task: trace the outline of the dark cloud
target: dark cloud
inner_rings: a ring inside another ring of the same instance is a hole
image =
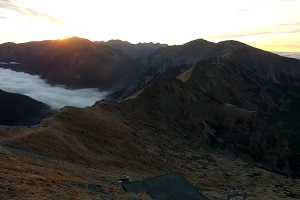
[[[0,0],[0,9],[4,10],[8,10],[16,12],[24,15],[31,16],[32,16],[45,19],[52,23],[58,24],[62,24],[63,22],[63,21],[55,17],[37,11],[20,5],[18,3],[16,0]]]

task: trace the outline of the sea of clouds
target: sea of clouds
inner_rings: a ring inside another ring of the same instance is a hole
[[[59,109],[66,106],[83,107],[91,106],[96,102],[105,98],[108,93],[106,92],[101,92],[97,89],[93,88],[83,89],[75,89],[73,90],[64,88],[63,86],[53,86],[49,84],[38,76],[25,73],[21,72],[17,72],[9,69],[0,68],[0,90],[6,91],[8,92],[22,94],[44,103],[47,104],[54,109]]]
[[[300,61],[300,53],[286,52],[278,52],[276,53],[282,56],[293,58],[299,59]]]

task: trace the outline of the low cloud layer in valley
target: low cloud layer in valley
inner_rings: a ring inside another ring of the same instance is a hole
[[[65,106],[84,107],[93,105],[97,101],[102,100],[107,94],[107,92],[100,92],[96,89],[91,88],[85,89],[80,89],[72,90],[57,86],[51,86],[38,76],[32,75],[26,73],[20,72],[16,72],[9,69],[0,68],[0,89],[9,92],[21,94],[29,96],[32,98],[47,104],[55,109],[59,109]]]
[[[293,58],[299,59],[300,61],[300,53],[286,52],[278,52],[276,53],[282,56]]]

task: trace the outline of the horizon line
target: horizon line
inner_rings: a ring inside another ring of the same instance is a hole
[[[150,44],[150,43],[154,44],[158,44],[170,46],[178,46],[186,44],[190,42],[198,40],[202,40],[213,43],[219,43],[229,41],[235,41],[248,45],[252,47],[271,52],[276,53],[300,53],[300,51],[294,50],[296,51],[290,50],[271,50],[271,45],[270,48],[265,48],[258,46],[260,45],[255,45],[240,41],[240,40],[229,39],[227,40],[221,40],[213,41],[202,38],[198,38],[190,40],[186,42],[180,43],[175,43],[171,44],[160,42],[154,41],[132,42],[127,40],[119,39],[114,38],[106,40],[95,40],[79,36],[69,36],[71,37],[57,38],[50,39],[32,40],[18,42],[12,41],[0,42],[0,46],[1,45],[9,43],[20,44],[24,44],[32,42],[54,41],[66,40],[74,38],[83,39],[83,40],[87,40],[94,43],[95,42],[103,42],[116,41],[127,42],[134,45],[141,44]],[[275,47],[280,47],[280,46],[284,47],[284,45],[279,45]]]

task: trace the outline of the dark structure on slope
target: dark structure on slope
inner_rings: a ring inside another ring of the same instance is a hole
[[[165,175],[167,176],[162,176],[150,179],[142,180],[144,181],[126,182],[122,183],[124,190],[128,192],[139,193],[146,193],[150,195],[153,200],[209,200],[205,196],[200,193],[194,186],[187,181],[184,177],[175,175]]]

